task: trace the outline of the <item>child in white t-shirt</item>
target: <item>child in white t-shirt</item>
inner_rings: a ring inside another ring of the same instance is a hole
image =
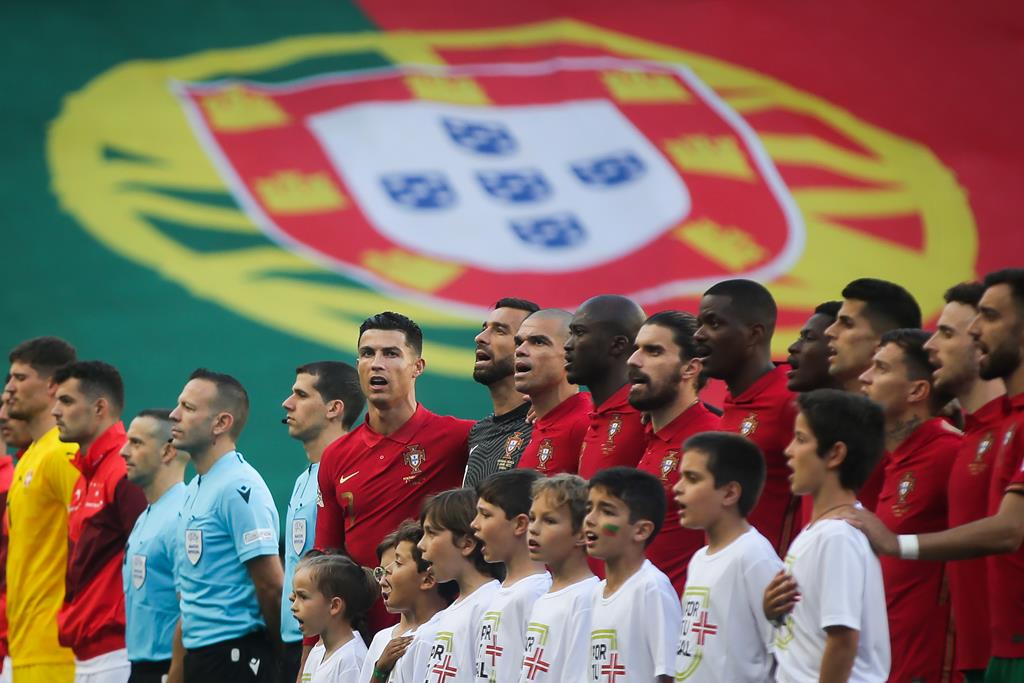
[[[477,513],[472,523],[476,537],[482,544],[483,557],[487,562],[503,564],[507,576],[485,611],[478,632],[475,678],[480,683],[517,680],[522,665],[528,616],[536,600],[550,588],[551,578],[543,564],[532,559],[527,543],[527,536],[533,483],[541,476],[533,469],[513,469],[491,475],[477,486]]]
[[[678,598],[669,579],[645,558],[645,549],[657,534],[664,520],[666,501],[661,482],[654,475],[629,467],[614,467],[597,472],[590,480],[586,517],[584,523],[587,551],[590,556],[604,561],[606,577],[599,585],[593,596],[589,650],[585,680],[597,683],[608,681],[631,683],[672,680],[675,669],[675,652],[681,625],[681,612]]]
[[[883,415],[879,406],[863,396],[823,388],[800,395],[793,439],[786,450],[794,494],[813,497],[812,518],[788,550],[785,563],[788,573],[779,573],[766,588],[763,603],[764,616],[777,623],[775,649],[778,663],[777,680],[781,683],[848,681],[859,683],[883,683],[889,676],[890,650],[885,598],[880,565],[865,536],[837,516],[857,505],[856,494],[880,459],[883,447]]]
[[[551,571],[552,581],[550,589],[535,602],[527,623],[525,649],[519,681],[523,683],[555,683],[578,680],[588,664],[590,621],[594,593],[599,583],[588,566],[582,530],[587,500],[587,483],[581,477],[570,474],[559,474],[552,477],[538,479],[533,486],[533,501],[530,509],[528,549],[532,559],[547,565]]]
[[[319,636],[320,640],[309,653],[300,680],[315,683],[331,683],[356,680],[367,651],[365,644],[353,626],[362,620],[379,594],[379,588],[371,573],[356,564],[346,556],[327,554],[307,555],[297,566],[293,580],[292,611],[304,636]]]
[[[773,633],[772,626],[763,615],[762,599],[765,588],[783,565],[770,542],[746,522],[746,516],[757,502],[765,477],[765,462],[759,447],[740,435],[723,432],[705,432],[692,437],[685,442],[679,468],[679,479],[674,488],[680,523],[684,528],[705,530],[709,543],[694,554],[689,563],[682,599],[683,623],[676,655],[675,680],[696,683],[767,683],[772,681],[773,660],[769,648]]]
[[[360,674],[359,683],[383,683],[397,678],[392,672],[397,670],[397,664],[409,650],[422,625],[428,622],[454,599],[457,588],[454,583],[437,584],[417,545],[423,535],[421,526],[415,521],[407,520],[381,542],[377,549],[380,566],[375,571],[375,576],[380,583],[382,600],[388,612],[401,615],[399,623],[381,630],[373,638]]]
[[[459,589],[459,598],[450,606],[437,614],[433,635],[422,651],[426,658],[425,665],[419,665],[425,673],[419,683],[472,681],[476,655],[477,638],[484,612],[500,586],[498,579],[503,578],[503,566],[485,562],[480,543],[473,534],[471,523],[476,513],[477,496],[474,490],[464,488],[446,491],[429,498],[424,504],[420,518],[424,534],[419,546],[437,582],[455,581]]]

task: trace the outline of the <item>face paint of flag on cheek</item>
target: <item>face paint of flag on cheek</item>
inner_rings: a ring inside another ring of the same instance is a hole
[[[619,532],[620,528],[619,526],[613,524],[607,523],[602,525],[602,531],[605,536],[613,537]]]

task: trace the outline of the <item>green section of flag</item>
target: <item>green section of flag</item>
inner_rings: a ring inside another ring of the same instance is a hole
[[[82,358],[99,358],[114,363],[125,377],[127,394],[126,421],[143,408],[172,406],[190,371],[202,365],[238,376],[250,392],[253,411],[238,447],[266,477],[283,516],[294,478],[304,464],[301,446],[287,437],[280,404],[288,394],[298,364],[340,356],[336,350],[273,330],[193,295],[183,287],[108,250],[60,208],[52,192],[45,151],[47,128],[72,94],[100,74],[125,62],[143,59],[162,60],[207,50],[257,45],[292,36],[376,30],[358,8],[336,0],[284,4],[267,0],[214,3],[182,0],[174,2],[6,3],[0,9],[0,39],[5,48],[0,80],[5,96],[0,163],[0,249],[3,279],[0,289],[0,348],[6,350],[25,338],[46,334],[62,336],[75,344]],[[418,397],[433,411],[477,418],[490,409],[485,391],[468,380],[451,380],[431,373],[429,369],[418,383]],[[196,229],[149,216],[155,228],[198,253],[217,252],[272,244],[263,235]],[[300,61],[285,68],[245,77],[266,82],[278,82],[320,73],[370,68],[387,64],[378,54],[363,53]],[[194,193],[148,183],[125,188],[213,207],[232,208],[237,204],[229,193]],[[162,162],[113,145],[97,151],[106,161],[153,166]],[[323,274],[266,273],[265,277],[302,278],[361,287],[343,275]],[[425,328],[427,337],[471,346],[472,334]]]

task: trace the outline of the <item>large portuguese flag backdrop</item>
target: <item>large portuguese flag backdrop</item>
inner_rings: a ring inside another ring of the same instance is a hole
[[[473,331],[494,299],[511,294],[570,309],[597,292],[634,296],[649,311],[672,307],[692,310],[706,285],[727,277],[752,277],[767,283],[781,307],[775,350],[780,357],[809,311],[858,276],[887,277],[908,286],[934,321],[946,286],[1000,267],[1024,264],[1019,198],[1024,179],[1022,70],[1024,14],[1018,3],[749,1],[515,2],[368,0],[361,2],[100,2],[6,3],[0,11],[2,126],[0,348],[42,333],[69,338],[84,357],[109,360],[126,376],[129,416],[145,407],[171,406],[189,371],[200,365],[236,374],[250,390],[254,409],[239,448],[261,468],[281,506],[303,457],[279,421],[296,364],[330,357],[353,361],[358,324],[367,315],[390,308],[409,314],[425,328],[427,369],[418,394],[433,410],[480,418],[489,408],[485,392],[470,381]]]

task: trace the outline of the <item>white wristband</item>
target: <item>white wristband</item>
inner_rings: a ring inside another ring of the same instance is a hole
[[[919,558],[919,540],[917,535],[909,534],[897,536],[897,540],[899,549],[899,555],[900,559],[915,560]]]

